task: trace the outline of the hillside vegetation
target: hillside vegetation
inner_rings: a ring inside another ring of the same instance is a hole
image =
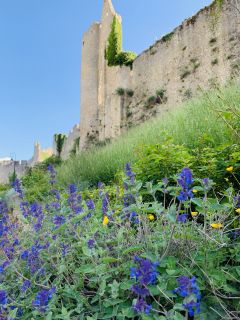
[[[66,161],[61,167],[58,172],[59,182],[66,186],[69,183],[80,183],[84,186],[92,185],[96,185],[99,181],[108,182],[112,180],[118,170],[122,170],[126,162],[135,163],[139,158],[139,150],[145,145],[162,144],[167,138],[171,137],[174,144],[183,144],[191,150],[202,145],[216,146],[235,143],[238,137],[229,126],[229,122],[232,116],[232,112],[219,112],[232,108],[240,109],[240,91],[239,84],[235,83],[222,89],[203,94],[199,98],[189,101],[173,110],[130,130],[119,138],[104,147],[94,148]]]
[[[101,320],[203,320],[240,319],[240,288],[239,284],[240,270],[240,125],[240,88],[235,84],[192,101],[161,117],[134,129],[105,147],[91,150],[69,160],[61,165],[60,157],[53,157],[29,171],[26,176],[13,182],[13,189],[5,194],[5,186],[0,194],[0,236],[1,240],[0,261],[0,320]],[[54,167],[58,167],[58,175]]]

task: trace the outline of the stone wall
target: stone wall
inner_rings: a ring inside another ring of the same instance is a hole
[[[73,128],[69,133],[64,143],[63,148],[61,155],[62,159],[66,160],[71,154],[76,154],[79,152],[80,142],[80,125],[78,124],[73,127]]]
[[[19,178],[23,176],[25,174],[28,167],[28,162],[26,161],[13,161],[14,160],[5,163],[1,163],[0,166],[0,183],[8,183],[9,181],[9,177],[14,171],[14,167],[16,173]]]
[[[95,23],[84,36],[83,47],[81,91],[81,120],[80,125],[81,143],[80,148],[82,149],[95,142],[113,138],[120,135],[122,131],[160,113],[172,108],[177,104],[194,96],[201,90],[209,89],[216,83],[222,85],[230,79],[239,76],[240,68],[240,0],[216,0],[209,6],[201,10],[194,16],[186,20],[170,34],[162,38],[136,58],[131,69],[127,67],[108,67],[104,55],[108,37],[115,12],[110,0],[104,0],[104,5],[101,24]],[[132,90],[133,96],[127,93],[121,96],[116,93],[117,88],[123,88],[127,91]]]

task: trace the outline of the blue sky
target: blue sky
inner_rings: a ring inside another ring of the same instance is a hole
[[[82,35],[93,21],[100,21],[103,0],[0,0],[0,157],[9,156],[19,159],[28,159],[32,156],[34,140],[40,141],[43,147],[51,146],[54,133],[61,132],[68,132],[74,124],[79,123],[80,111],[80,81],[81,39]],[[123,42],[125,50],[131,50],[139,53],[148,47],[164,34],[169,32],[187,18],[206,5],[210,4],[212,0],[112,0],[117,12],[121,14],[123,19]]]

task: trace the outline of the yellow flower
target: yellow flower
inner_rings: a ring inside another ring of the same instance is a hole
[[[193,193],[197,193],[199,191],[195,189],[192,190]]]
[[[198,212],[191,212],[192,217],[196,217],[198,214]]]
[[[148,214],[148,220],[150,221],[154,221],[155,220],[155,216],[152,214]]]
[[[229,166],[225,169],[229,172],[232,172],[234,168],[232,167],[234,166]]]
[[[105,215],[103,219],[103,225],[107,225],[109,221],[108,217]]]
[[[223,227],[223,224],[219,223],[214,223],[210,224],[211,227],[215,229],[219,229]]]
[[[239,215],[240,213],[240,208],[239,208],[235,210]]]

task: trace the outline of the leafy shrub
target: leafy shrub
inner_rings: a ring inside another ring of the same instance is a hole
[[[116,57],[116,64],[121,66],[123,65],[128,66],[132,66],[132,64],[135,58],[136,58],[136,54],[133,52],[129,51],[127,52],[120,52]]]
[[[125,89],[120,87],[116,89],[116,92],[119,96],[123,96],[125,93]]]
[[[9,190],[11,187],[9,184],[4,184],[0,183],[0,192]]]
[[[49,179],[47,173],[43,169],[36,167],[34,168],[29,168],[29,169],[26,175],[22,178],[22,182],[25,190],[26,192],[26,199],[31,203],[35,202],[36,201],[44,201],[46,197],[49,193],[50,189],[49,183]]]
[[[170,32],[172,33],[169,33],[164,36],[163,36],[161,40],[164,42],[167,42],[171,40],[174,34],[174,32]]]
[[[156,103],[156,97],[155,96],[151,96],[147,99],[145,107],[146,106],[147,107],[151,107],[155,105]]]
[[[120,21],[118,17],[116,16],[115,16],[112,23],[111,28],[111,30],[108,39],[108,45],[105,52],[105,57],[108,63],[108,66],[116,66],[118,65],[123,66],[123,65],[131,67],[134,59],[136,58],[136,54],[135,53],[130,51],[126,52],[122,51],[122,26]]]
[[[166,103],[168,99],[166,95],[166,89],[160,88],[162,89],[158,89],[156,92],[156,102],[160,104],[165,103]]]
[[[129,97],[133,97],[134,95],[134,91],[130,89],[128,89],[127,88],[126,93]]]
[[[159,181],[163,178],[172,176],[176,172],[180,170],[184,167],[188,166],[192,163],[193,159],[189,151],[186,147],[173,144],[171,140],[161,144],[142,146],[139,150],[139,159],[134,166],[135,171],[137,175],[138,179],[144,182],[148,181],[152,181],[155,183]]]

